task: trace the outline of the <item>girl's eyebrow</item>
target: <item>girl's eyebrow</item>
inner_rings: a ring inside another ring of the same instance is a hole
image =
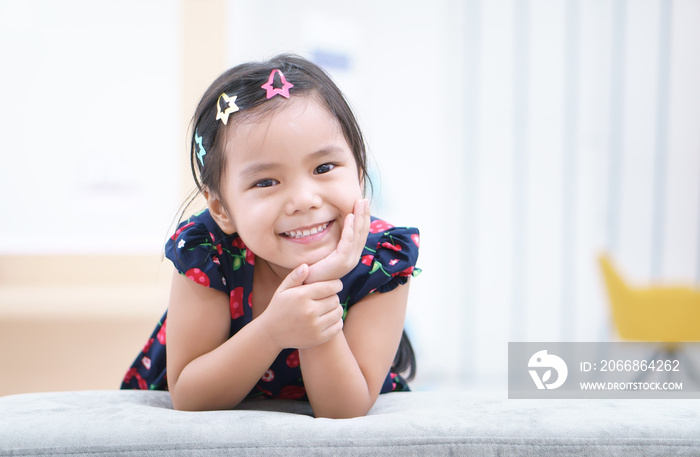
[[[244,178],[250,178],[254,177],[259,174],[280,167],[280,164],[276,163],[267,163],[261,162],[259,163],[254,163],[247,166],[239,173],[240,177]]]
[[[268,172],[277,168],[281,167],[281,164],[274,162],[260,162],[256,163],[253,163],[243,168],[239,174],[240,178],[247,179],[252,178],[258,175],[258,174]],[[326,157],[339,153],[343,153],[344,149],[340,146],[332,144],[325,146],[314,152],[307,155],[306,160],[312,162],[324,159]]]
[[[309,154],[306,158],[310,161],[314,161],[319,160],[336,153],[341,153],[345,151],[341,146],[330,144],[319,149],[319,150]]]

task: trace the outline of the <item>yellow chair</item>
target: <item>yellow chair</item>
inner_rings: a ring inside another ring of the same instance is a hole
[[[620,337],[628,340],[658,342],[673,342],[700,341],[700,289],[680,286],[669,287],[665,286],[657,286],[631,289],[619,275],[606,255],[601,255],[600,260],[611,304],[614,322]]]
[[[631,288],[618,273],[607,255],[603,254],[599,258],[611,305],[613,321],[619,336],[624,340],[662,343],[662,347],[650,360],[660,355],[676,358],[680,355],[680,342],[700,341],[700,289],[687,286],[654,286]],[[686,373],[696,379],[691,370]]]

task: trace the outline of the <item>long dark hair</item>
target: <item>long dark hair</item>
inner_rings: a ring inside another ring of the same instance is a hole
[[[284,98],[279,95],[268,100],[260,85],[268,80],[274,70],[280,70],[287,82],[293,84],[292,95],[315,97],[331,114],[338,122],[345,138],[352,151],[365,191],[372,186],[368,174],[367,158],[365,141],[356,119],[344,95],[324,70],[308,60],[296,55],[283,54],[266,61],[241,64],[226,71],[213,82],[201,98],[192,120],[190,147],[190,162],[192,174],[197,187],[197,194],[206,191],[220,195],[221,181],[226,164],[224,151],[228,123],[254,120],[284,106]],[[408,372],[407,380],[414,378],[416,363],[414,352],[407,336],[404,332],[391,370],[396,373]],[[226,124],[217,119],[217,113],[220,109],[220,96],[224,93],[236,96],[235,104],[240,110],[231,114]],[[201,154],[202,147],[207,153]]]

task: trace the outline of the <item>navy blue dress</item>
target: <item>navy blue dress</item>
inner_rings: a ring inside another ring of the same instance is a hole
[[[227,235],[215,223],[207,209],[181,223],[166,245],[165,254],[173,263],[179,272],[197,283],[223,292],[230,297],[231,337],[252,320],[252,291],[255,256],[245,245],[237,234]],[[415,266],[418,257],[419,233],[416,228],[397,228],[377,218],[372,218],[370,233],[361,257],[356,267],[342,279],[343,289],[338,295],[345,312],[343,320],[349,308],[371,293],[380,293],[392,290],[420,272]],[[166,363],[166,339],[167,311],[159,322],[145,346],[125,375],[121,389],[135,389],[167,390]],[[298,350],[291,348],[282,351],[274,362],[249,394],[248,398],[263,396],[270,398],[306,399],[300,366]],[[408,385],[400,375],[389,372],[382,388],[381,392],[408,390]]]

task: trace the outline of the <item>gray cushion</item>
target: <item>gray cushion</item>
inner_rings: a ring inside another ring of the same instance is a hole
[[[0,455],[122,455],[136,453],[149,456],[184,455],[190,456],[219,455],[263,456],[362,455],[494,455],[595,455],[628,456],[651,455],[700,455],[700,400],[507,400],[505,393],[488,394],[436,392],[391,393],[381,396],[367,417],[339,420],[312,418],[308,404],[303,402],[259,400],[248,402],[233,411],[185,412],[172,410],[168,393],[131,391],[85,391],[79,392],[24,394],[0,398]]]

